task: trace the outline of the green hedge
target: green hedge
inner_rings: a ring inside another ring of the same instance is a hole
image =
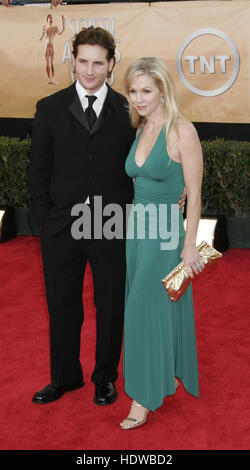
[[[0,204],[7,204],[16,207],[29,207],[30,205],[31,198],[29,190],[29,175],[30,153],[30,137],[23,140],[18,138],[0,137]]]
[[[221,214],[230,214],[250,216],[250,187],[249,183],[250,179],[250,143],[220,139],[216,139],[211,141],[203,141],[202,144],[204,160],[204,174],[202,192],[202,211],[203,215],[208,213],[216,215]],[[29,179],[29,167],[30,137],[23,140],[16,138],[0,137],[0,203],[8,204],[17,207],[30,207]]]
[[[204,160],[204,174],[202,190],[203,213],[210,207],[216,209],[216,214],[233,214],[239,216],[250,216],[250,142],[241,142],[230,140],[226,140],[218,138],[212,141],[203,141],[202,145]]]

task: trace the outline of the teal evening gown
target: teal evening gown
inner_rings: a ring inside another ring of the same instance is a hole
[[[175,377],[179,378],[188,392],[198,398],[199,393],[197,353],[192,292],[191,284],[181,298],[176,303],[170,300],[161,281],[181,260],[180,255],[183,248],[185,233],[181,211],[176,205],[177,228],[171,237],[178,237],[176,246],[166,250],[161,249],[161,243],[168,240],[160,235],[166,226],[171,231],[171,205],[177,204],[184,187],[184,181],[181,163],[171,160],[166,149],[166,133],[164,125],[154,145],[143,166],[139,167],[135,161],[135,153],[143,128],[140,131],[132,146],[126,161],[126,172],[134,180],[134,199],[129,217],[126,244],[126,258],[127,268],[124,325],[124,342],[123,371],[125,382],[125,392],[133,399],[145,407],[153,411],[161,406],[165,397],[175,393]],[[145,220],[136,209],[144,207],[153,203],[155,210],[149,223],[149,213],[145,212]],[[162,211],[159,218],[160,208],[162,204],[167,204]],[[145,227],[145,237],[142,233],[140,227]]]

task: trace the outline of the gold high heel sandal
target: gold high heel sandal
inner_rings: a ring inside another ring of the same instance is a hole
[[[145,409],[145,412],[142,420],[139,420],[135,418],[133,418],[129,416],[123,420],[120,424],[121,429],[124,430],[134,429],[139,427],[145,424],[147,420],[147,418],[149,411],[146,407]],[[131,406],[131,410],[133,406],[136,407],[144,407],[138,403],[134,400],[133,401]],[[176,391],[177,389],[181,384],[181,383],[176,377],[175,380],[175,387]]]
[[[146,423],[149,410],[146,408],[145,407],[145,412],[143,418],[140,420],[129,416],[123,420],[120,424],[121,429],[124,430],[134,429],[139,427],[145,424]],[[133,399],[130,412],[131,412],[133,406],[136,407],[144,407],[138,403],[134,400]]]

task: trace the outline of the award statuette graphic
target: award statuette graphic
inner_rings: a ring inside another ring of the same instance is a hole
[[[65,18],[62,14],[62,29],[60,32],[58,27],[53,25],[52,14],[48,14],[46,23],[43,27],[42,32],[40,39],[41,41],[45,36],[46,40],[45,56],[46,64],[46,70],[48,78],[48,84],[50,85],[59,83],[55,79],[54,74],[55,76],[54,63],[54,55],[55,51],[54,46],[54,41],[56,34],[60,35],[64,32],[65,28]]]

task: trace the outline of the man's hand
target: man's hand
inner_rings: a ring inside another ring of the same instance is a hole
[[[54,6],[55,7],[62,3],[63,0],[51,0],[51,7]]]
[[[186,198],[186,189],[185,186],[182,194],[178,202],[179,206],[179,207],[181,210],[182,214],[184,213],[184,209]]]

